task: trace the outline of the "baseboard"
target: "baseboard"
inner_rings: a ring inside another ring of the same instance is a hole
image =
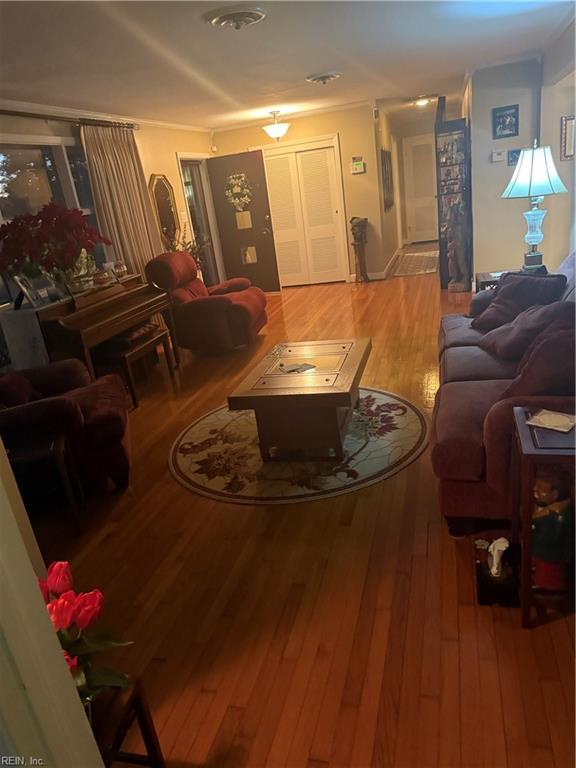
[[[384,279],[388,279],[388,277],[393,276],[396,266],[402,253],[402,247],[396,249],[393,255],[387,265],[384,271],[385,277]]]
[[[386,271],[380,272],[369,272],[368,275],[371,281],[383,280],[386,279]],[[356,283],[356,274],[354,273],[350,275],[350,283]]]

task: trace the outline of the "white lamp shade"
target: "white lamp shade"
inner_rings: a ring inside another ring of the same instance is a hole
[[[566,188],[559,176],[553,160],[550,145],[532,148],[522,149],[512,178],[502,195],[502,198],[512,198],[537,197],[567,192]]]
[[[290,126],[290,123],[281,123],[275,122],[270,124],[263,126],[263,130],[267,133],[269,137],[277,140],[283,137],[287,132]]]

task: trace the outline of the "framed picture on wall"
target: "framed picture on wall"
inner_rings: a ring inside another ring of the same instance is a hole
[[[521,151],[521,149],[512,149],[507,151],[507,166],[513,166],[517,165]]]
[[[392,159],[392,155],[390,151],[381,149],[381,158],[383,182],[384,206],[384,210],[387,211],[391,209],[394,205],[394,191],[393,182]]]
[[[499,139],[519,136],[519,104],[500,107],[492,108],[492,129],[493,139]]]
[[[575,140],[575,115],[569,116],[561,116],[561,131],[560,154],[560,160],[570,160],[574,158]]]

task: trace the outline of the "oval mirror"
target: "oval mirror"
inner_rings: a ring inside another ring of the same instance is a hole
[[[176,205],[173,188],[165,175],[152,174],[150,178],[149,187],[161,234],[165,247],[171,250],[176,248],[180,235],[180,225],[176,209]]]

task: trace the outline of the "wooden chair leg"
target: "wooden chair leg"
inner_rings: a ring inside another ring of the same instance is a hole
[[[134,706],[136,717],[145,746],[147,755],[150,760],[149,765],[153,768],[167,768],[153,721],[148,705],[140,686],[134,700]]]
[[[69,469],[66,460],[66,446],[63,438],[55,442],[53,450],[53,454],[60,479],[68,501],[68,508],[70,517],[75,527],[80,534],[84,529],[79,513],[79,504],[70,478]]]
[[[172,356],[171,346],[169,341],[168,336],[165,336],[162,341],[166,362],[171,377],[174,381],[174,362]]]
[[[131,362],[126,358],[124,358],[124,368],[129,389],[133,403],[135,409],[138,407],[138,397],[137,395],[135,381],[132,369]]]

